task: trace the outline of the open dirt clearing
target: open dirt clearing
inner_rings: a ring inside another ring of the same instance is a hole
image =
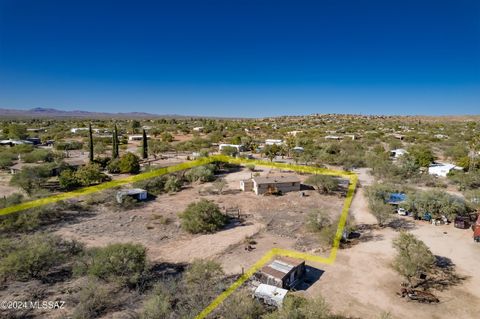
[[[258,196],[251,192],[246,193],[239,190],[239,181],[251,177],[251,172],[244,169],[224,175],[228,185],[221,196],[212,192],[212,183],[208,183],[190,186],[173,195],[163,194],[135,209],[120,211],[116,211],[110,208],[95,208],[91,214],[75,223],[62,225],[56,230],[57,234],[67,238],[74,238],[90,246],[102,246],[117,242],[136,242],[147,246],[150,259],[157,261],[182,262],[189,262],[197,258],[214,258],[243,244],[245,238],[253,236],[261,231],[265,233],[264,238],[278,238],[264,241],[266,250],[276,247],[308,250],[319,249],[315,236],[307,232],[304,227],[306,215],[312,210],[321,209],[331,214],[332,218],[340,214],[344,199],[337,196],[324,196],[313,190],[305,190],[306,197],[301,197],[298,192],[287,193],[282,196]],[[214,234],[192,235],[181,230],[178,214],[184,210],[188,204],[203,198],[215,201],[223,211],[240,212],[243,222],[230,225],[224,230]],[[262,171],[260,168],[257,172],[263,175],[280,173],[272,170]],[[272,242],[279,242],[278,247]],[[308,176],[302,175],[302,180]],[[241,261],[243,256],[236,260]],[[285,247],[282,243],[288,243]]]

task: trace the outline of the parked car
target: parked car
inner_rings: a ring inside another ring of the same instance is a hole
[[[397,210],[397,214],[402,216],[406,216],[408,215],[408,211],[406,209],[402,208],[398,208]]]

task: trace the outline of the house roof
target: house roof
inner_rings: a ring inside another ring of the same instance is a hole
[[[10,167],[10,169],[16,170],[20,170],[25,167],[35,167],[41,165],[37,163],[26,163],[20,162]]]
[[[261,269],[262,274],[263,273],[279,279],[283,279],[292,269],[297,267],[304,263],[303,260],[287,257],[280,256],[282,257],[277,257],[269,264]]]
[[[299,183],[300,181],[301,180],[297,177],[292,175],[285,175],[287,176],[281,175],[283,176],[272,176],[258,177],[254,177],[253,179],[256,184],[263,184],[282,183]]]
[[[127,189],[118,191],[117,194],[126,195],[135,195],[147,192],[146,190],[138,188],[134,188],[132,189]]]

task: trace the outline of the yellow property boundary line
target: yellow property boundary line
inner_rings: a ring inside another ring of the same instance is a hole
[[[283,163],[269,162],[261,160],[234,158],[223,155],[214,155],[209,157],[162,168],[93,186],[83,188],[73,191],[59,194],[44,198],[26,202],[1,209],[0,210],[0,216],[11,214],[20,211],[58,202],[64,200],[87,195],[104,190],[132,183],[149,179],[163,175],[215,162],[225,162],[233,164],[252,164],[260,166],[294,171],[304,173],[338,176],[349,179],[349,185],[346,198],[343,206],[332,248],[328,257],[324,257],[283,249],[276,248],[272,249],[268,252],[231,285],[214,300],[200,313],[194,319],[203,319],[208,315],[216,308],[230,295],[263,266],[275,256],[285,256],[303,259],[309,261],[327,264],[331,264],[335,261],[340,242],[348,215],[349,210],[358,180],[358,176],[354,173],[350,172]]]

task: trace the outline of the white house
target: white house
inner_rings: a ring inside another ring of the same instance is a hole
[[[339,140],[343,139],[343,137],[334,135],[328,135],[324,137],[326,138],[324,139],[331,140]]]
[[[449,163],[435,163],[430,165],[428,169],[428,173],[431,175],[446,177],[449,172],[454,169],[457,170],[463,170],[463,168]]]
[[[202,132],[204,128],[205,127],[195,127],[194,126],[193,131],[198,132]]]
[[[128,141],[139,141],[143,140],[143,135],[129,135],[128,137]],[[147,135],[147,139],[151,138],[150,137],[150,135]]]
[[[71,127],[70,132],[75,134],[81,131],[87,131],[90,129],[86,127],[82,127],[84,128],[72,128]],[[94,128],[91,130],[95,133],[99,133],[100,131],[100,129],[96,129]]]
[[[390,151],[390,156],[396,159],[397,159],[409,153],[404,149],[395,149]]]
[[[296,135],[304,132],[300,130],[293,130],[295,131],[290,131],[286,133],[292,136],[298,136]]]
[[[279,139],[266,139],[265,141],[265,145],[276,145],[280,146],[284,144],[283,140]]]
[[[133,188],[135,189],[131,189],[121,190],[116,193],[116,199],[119,204],[123,203],[125,197],[130,197],[134,198],[139,201],[142,201],[147,199],[148,195],[147,191],[143,189],[137,188]]]

